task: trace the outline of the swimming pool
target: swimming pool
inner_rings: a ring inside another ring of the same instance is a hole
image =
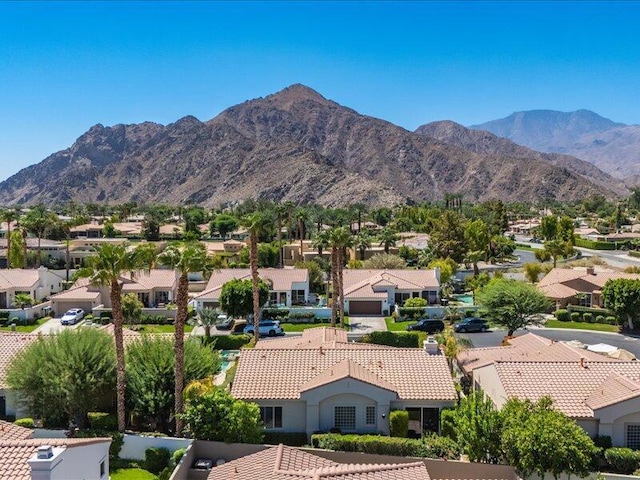
[[[469,305],[473,305],[473,295],[469,294],[455,294],[454,293],[453,298],[458,301]]]

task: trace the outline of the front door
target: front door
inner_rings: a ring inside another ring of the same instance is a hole
[[[6,301],[7,295],[7,293],[5,292],[0,292],[0,308],[4,309],[5,308],[7,307]]]

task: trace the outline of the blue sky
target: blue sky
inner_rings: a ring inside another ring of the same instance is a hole
[[[273,93],[293,83],[304,83],[331,99],[365,114],[383,118],[411,130],[428,121],[450,119],[466,125],[503,117],[515,111],[544,108],[566,111],[586,108],[617,121],[640,124],[640,2],[477,2],[335,2],[121,2],[0,2],[0,180],[70,144],[92,125],[155,121],[166,125],[190,113],[204,121],[239,102]]]

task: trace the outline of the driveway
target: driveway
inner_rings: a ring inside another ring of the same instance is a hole
[[[73,329],[84,323],[84,319],[72,326],[63,326],[60,322],[60,318],[54,318],[49,320],[32,332],[32,334],[51,334],[56,333],[65,329]]]
[[[380,316],[349,316],[350,329],[349,333],[362,335],[370,333],[374,331],[386,331],[387,329],[384,317]]]

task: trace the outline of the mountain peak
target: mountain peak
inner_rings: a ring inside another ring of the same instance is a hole
[[[309,87],[299,83],[288,86],[280,91],[266,97],[267,99],[284,101],[285,102],[294,102],[308,100],[312,100],[322,102],[327,102],[328,100],[315,90]]]

